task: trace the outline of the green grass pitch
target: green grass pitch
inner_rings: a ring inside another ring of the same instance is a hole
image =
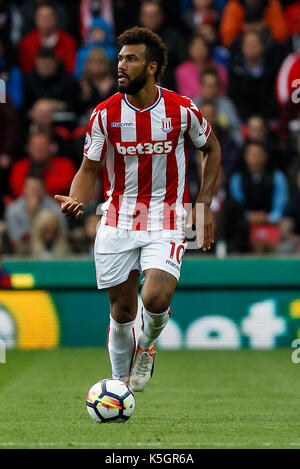
[[[272,351],[159,351],[153,378],[144,392],[135,394],[136,400],[135,412],[128,422],[115,424],[97,424],[90,419],[85,406],[85,398],[90,386],[100,379],[110,377],[110,369],[107,350],[98,348],[62,348],[51,351],[8,351],[6,364],[0,364],[0,448],[149,448],[153,449],[172,448],[300,448],[299,392],[300,366],[291,362],[291,349],[279,349]]]

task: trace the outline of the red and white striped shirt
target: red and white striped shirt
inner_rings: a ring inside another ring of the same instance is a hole
[[[158,96],[156,102],[148,108],[140,109],[133,106],[125,94],[117,93],[97,106],[93,112],[88,126],[84,151],[84,156],[95,161],[100,161],[105,158],[104,187],[106,202],[102,205],[103,221],[107,225],[132,230],[177,230],[184,233],[186,212],[185,206],[188,202],[187,170],[188,162],[188,139],[199,149],[205,144],[212,128],[191,100],[167,89],[158,87]]]

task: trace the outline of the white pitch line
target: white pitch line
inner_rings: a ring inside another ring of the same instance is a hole
[[[99,446],[108,447],[110,443],[102,442],[75,442],[71,441],[67,442],[59,441],[61,442],[0,442],[0,446],[69,446],[67,445],[76,446]],[[202,442],[195,443],[189,442],[168,442],[168,446],[190,446],[193,448],[197,447],[218,446],[248,446],[250,442],[241,443],[229,442],[225,443],[221,442]],[[137,442],[127,449],[132,449],[132,447],[137,446],[141,447],[148,446],[160,446],[163,444],[160,442]],[[269,446],[276,445],[276,443],[270,442],[266,442],[264,443],[251,443],[255,446]],[[291,442],[286,445],[293,446],[300,446],[300,442]],[[116,446],[122,446],[122,442],[118,442]],[[107,448],[112,450],[115,448]]]
[[[64,445],[79,446],[85,445],[109,447],[111,443],[101,442],[76,442],[70,441],[64,442],[60,441],[62,442],[0,442],[0,446],[25,446],[23,445],[30,446],[56,446],[54,445],[60,446]],[[157,442],[138,442],[133,445],[134,446],[159,446],[163,443]],[[122,446],[122,445],[121,441],[115,445],[118,446]],[[114,448],[110,448],[108,449],[112,449]]]

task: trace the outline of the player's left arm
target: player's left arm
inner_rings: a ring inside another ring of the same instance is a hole
[[[205,144],[198,148],[203,154],[201,173],[201,185],[199,193],[196,200],[196,204],[192,212],[192,222],[196,227],[197,235],[197,239],[203,239],[202,247],[203,251],[211,248],[211,245],[214,241],[214,220],[209,208],[211,204],[214,190],[220,168],[221,160],[221,151],[219,142],[211,129],[211,131]],[[203,210],[197,210],[197,204],[203,204]],[[204,214],[204,218],[200,216],[196,214]]]

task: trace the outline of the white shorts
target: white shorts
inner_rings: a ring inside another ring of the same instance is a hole
[[[143,272],[147,269],[154,268],[160,269],[171,274],[178,280],[180,276],[181,263],[182,257],[185,251],[187,244],[179,233],[171,230],[167,230],[154,232],[140,231],[132,231],[100,224],[96,235],[94,252],[98,290],[112,287],[125,282],[128,278],[131,271],[136,270]]]

